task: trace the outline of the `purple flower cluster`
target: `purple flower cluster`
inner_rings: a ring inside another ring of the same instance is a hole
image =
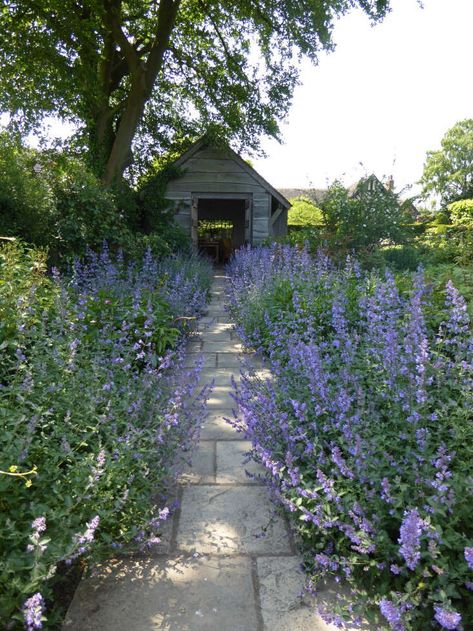
[[[405,627],[402,621],[402,613],[400,608],[391,601],[385,598],[383,598],[380,603],[380,609],[381,613],[388,622],[391,628],[395,631],[404,631]]]
[[[251,367],[244,370],[236,394],[240,415],[233,423],[252,443],[254,457],[264,465],[269,491],[288,511],[309,558],[306,565],[313,582],[328,573],[348,582],[355,593],[369,605],[377,605],[393,629],[428,628],[434,618],[437,626],[448,619],[435,617],[433,607],[448,580],[459,595],[453,604],[461,616],[470,601],[472,551],[458,544],[473,537],[467,508],[473,467],[467,445],[473,440],[473,345],[464,301],[450,284],[445,307],[438,308],[421,271],[413,275],[410,290],[400,292],[393,274],[364,273],[351,261],[339,268],[323,255],[311,259],[307,251],[279,244],[270,247],[239,250],[229,265],[230,284],[228,309],[243,340],[262,355],[273,376],[269,379],[255,379]],[[446,567],[457,567],[460,554],[466,558],[455,574],[447,573]],[[420,586],[412,599],[410,580]],[[443,322],[439,328],[432,325],[439,315]]]
[[[406,511],[400,529],[400,534],[399,539],[400,547],[399,552],[405,560],[407,566],[410,570],[414,570],[420,559],[420,542],[424,527],[424,522],[420,517],[417,509]]]
[[[464,552],[464,557],[467,563],[468,567],[472,570],[473,570],[473,547],[465,547]]]
[[[434,606],[435,614],[435,619],[440,625],[443,629],[453,630],[457,629],[461,622],[462,617],[459,613],[452,610],[444,608],[440,606]]]
[[[31,631],[42,628],[42,617],[45,605],[44,600],[41,594],[38,592],[26,600],[23,606],[23,612],[26,631]]]

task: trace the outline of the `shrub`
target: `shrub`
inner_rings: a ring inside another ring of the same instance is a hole
[[[410,630],[433,628],[461,629],[473,619],[472,441],[473,365],[473,342],[465,302],[451,283],[447,284],[441,324],[437,328],[431,312],[439,313],[421,273],[414,274],[406,291],[401,293],[392,274],[363,273],[352,260],[340,269],[322,255],[315,260],[290,248],[239,250],[230,267],[231,283],[230,310],[245,341],[268,354],[273,377],[265,381],[245,373],[237,396],[242,420],[234,422],[252,442],[254,456],[266,467],[266,483],[285,508],[302,542],[310,589],[316,590],[321,579],[332,577],[348,585],[351,591],[341,589],[331,611],[320,611],[325,618],[339,624],[367,619],[381,627]]]
[[[395,243],[401,243],[406,240],[409,231],[404,224],[408,218],[401,209],[397,195],[382,186],[371,191],[363,191],[355,196],[350,196],[349,192],[338,182],[333,182],[320,205],[325,225],[335,244],[345,249],[371,248],[384,240],[388,240]]]
[[[448,209],[452,224],[457,225],[461,225],[466,226],[473,228],[473,199],[465,199],[458,201],[449,204]]]
[[[190,238],[178,227],[174,225],[172,216],[165,206],[164,193],[168,171],[144,184],[138,192],[134,190],[124,182],[113,190],[107,190],[79,157],[51,150],[43,152],[24,147],[19,139],[2,132],[0,136],[0,235],[20,238],[34,245],[47,247],[50,263],[63,266],[75,255],[83,256],[87,248],[99,250],[105,240],[113,250],[122,249],[127,256],[140,256],[149,246],[157,256],[164,257],[174,252],[190,252]]]
[[[184,369],[182,340],[190,319],[197,316],[205,303],[211,272],[202,260],[171,259],[158,261],[148,253],[141,261],[126,263],[119,257],[114,261],[105,249],[99,257],[91,252],[84,261],[76,261],[70,278],[54,275],[51,292],[54,302],[38,319],[25,318],[14,361],[0,391],[0,443],[1,463],[0,480],[2,541],[0,548],[0,626],[19,624],[31,608],[47,609],[47,625],[57,629],[58,620],[51,594],[57,566],[79,559],[100,559],[121,548],[141,549],[158,544],[162,523],[173,506],[168,495],[169,485],[198,435],[204,393],[196,391],[199,367]],[[22,302],[30,292],[30,282],[14,290]],[[28,266],[30,255],[27,250],[15,265]]]
[[[49,245],[54,224],[55,210],[54,195],[48,182],[42,174],[37,152],[23,147],[19,139],[4,132],[0,132],[0,235],[12,237],[19,236],[31,243],[42,246]]]
[[[318,207],[309,199],[303,196],[301,196],[290,200],[292,205],[288,212],[288,225],[290,229],[298,229],[316,226],[320,227],[323,223],[322,213]]]
[[[393,247],[387,247],[381,251],[382,256],[390,268],[402,271],[406,270],[415,271],[419,266],[421,262],[421,255],[418,249],[412,246],[395,246]]]
[[[46,262],[47,256],[44,250],[27,247],[17,240],[0,239],[0,351],[2,355],[2,361],[0,365],[0,383],[1,383],[16,352],[24,342],[24,332],[36,326],[41,320],[43,312],[51,310],[55,299],[56,287],[46,275]]]
[[[49,245],[53,261],[57,262],[61,259],[68,259],[75,255],[83,256],[87,247],[98,250],[104,241],[115,247],[122,247],[127,228],[124,215],[119,212],[114,194],[105,190],[95,175],[87,169],[82,161],[78,158],[55,154],[44,163],[45,176],[49,181],[55,202],[55,218],[54,229]]]

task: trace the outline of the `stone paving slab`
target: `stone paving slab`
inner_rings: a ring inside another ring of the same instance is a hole
[[[203,355],[203,368],[209,368],[216,367],[217,357],[217,353],[210,353],[204,354],[200,353],[190,352],[187,356],[184,361],[184,366],[189,368],[195,366],[199,355]]]
[[[217,333],[224,332],[228,332],[233,333],[234,329],[233,325],[228,321],[228,317],[226,322],[218,322],[213,318],[208,319],[203,317],[199,322],[197,326],[197,330],[202,332]]]
[[[251,572],[251,559],[243,557],[237,558],[207,557],[193,558],[181,557],[159,560],[123,560],[113,561],[97,569],[92,577],[83,581],[77,591],[63,627],[67,631],[250,631],[257,629],[257,619]]]
[[[224,308],[220,306],[216,305],[214,307],[211,303],[206,310],[206,315],[210,317],[225,317],[228,322],[228,317]]]
[[[304,585],[304,575],[300,568],[300,557],[266,557],[257,559],[257,569],[261,610],[265,631],[336,631],[336,627],[324,622],[316,612],[314,603],[307,597],[301,597]]]
[[[251,442],[244,440],[233,441],[217,442],[216,447],[216,482],[222,484],[234,483],[251,484],[260,484],[260,481],[246,475],[246,471],[254,475],[264,473],[264,468],[253,460],[247,461],[246,453],[251,449]]]
[[[268,498],[266,489],[258,486],[193,486],[184,488],[181,512],[177,534],[176,546],[178,550],[218,555],[239,554],[289,554],[291,550],[285,523],[280,516],[274,514],[274,507]]]
[[[196,336],[193,336],[189,342],[188,341],[187,347],[186,349],[189,354],[192,353],[197,353],[202,350],[203,341]]]
[[[225,341],[207,341],[210,339],[206,336],[203,340],[202,348],[202,352],[206,353],[210,353],[215,352],[220,354],[225,353],[232,354],[242,352],[244,346],[239,342],[229,339]]]
[[[199,443],[197,448],[192,455],[192,461],[191,465],[186,466],[180,477],[180,482],[194,484],[215,483],[215,466],[216,462],[215,443],[208,441],[204,441]]]
[[[209,384],[213,381],[215,386],[226,386],[231,387],[232,376],[235,381],[239,381],[240,377],[239,371],[235,369],[227,368],[202,369],[200,376],[200,382],[203,384]]]
[[[203,425],[200,435],[201,440],[215,440],[219,441],[232,440],[243,440],[243,434],[235,430],[228,422],[224,420],[224,417],[232,419],[234,417],[232,409],[217,409],[210,411]]]
[[[205,330],[194,335],[194,337],[197,337],[201,340],[206,344],[213,343],[224,343],[232,345],[236,343],[232,337],[233,333],[230,329],[220,330],[216,330],[215,331],[213,327],[211,330]],[[217,351],[219,350],[217,347]]]
[[[240,357],[235,353],[229,352],[223,353],[223,352],[217,353],[217,368],[230,368],[239,369],[240,365]]]
[[[230,384],[222,386],[215,385],[212,390],[207,401],[207,409],[211,410],[218,408],[228,408],[230,409],[238,407],[234,399],[231,395],[232,391]]]

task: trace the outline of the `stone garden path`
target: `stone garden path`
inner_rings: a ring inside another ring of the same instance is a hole
[[[246,475],[245,469],[256,473],[257,465],[252,462],[245,464],[245,453],[251,446],[223,420],[232,414],[231,377],[238,379],[242,348],[224,310],[225,276],[215,274],[208,314],[199,324],[199,332],[190,345],[189,363],[195,361],[192,353],[203,352],[205,360],[203,382],[214,381],[215,386],[208,402],[208,417],[201,434],[201,441],[193,458],[193,466],[188,468],[181,477],[179,488],[180,508],[168,524],[160,550],[145,556],[120,558],[96,569],[91,577],[81,582],[64,623],[64,629],[76,631],[146,631],[150,630],[199,631],[327,631],[335,628],[324,623],[300,597],[303,579],[291,534],[284,519],[276,513],[265,489]]]

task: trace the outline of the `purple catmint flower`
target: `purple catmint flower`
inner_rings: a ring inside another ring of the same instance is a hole
[[[160,509],[158,515],[160,520],[164,521],[165,520],[169,517],[170,511],[171,510],[167,507]]]
[[[25,601],[22,608],[24,617],[25,627],[27,631],[31,631],[42,628],[42,623],[41,619],[45,606],[44,600],[41,594],[38,592]]]
[[[93,542],[96,530],[98,526],[101,518],[97,515],[89,522],[87,522],[87,528],[83,535],[77,536],[77,543],[80,545]]]
[[[457,629],[462,619],[460,614],[450,609],[446,609],[438,605],[434,605],[435,615],[435,619],[444,629],[453,630]]]
[[[464,557],[466,561],[469,568],[473,570],[473,547],[465,547],[464,550]]]
[[[38,533],[44,532],[46,529],[46,520],[44,516],[36,518],[33,522],[32,521],[31,528]]]
[[[385,617],[389,624],[391,628],[395,631],[404,631],[404,626],[402,622],[402,613],[400,608],[393,602],[385,598],[383,598],[380,603],[380,608],[381,614]]]
[[[381,481],[381,496],[383,500],[390,504],[394,503],[393,499],[391,495],[391,487],[388,478],[384,477]]]
[[[400,553],[404,558],[409,569],[414,570],[420,559],[420,540],[424,526],[424,522],[420,517],[416,508],[411,510],[406,511],[400,529],[400,536],[398,541],[400,544]]]

